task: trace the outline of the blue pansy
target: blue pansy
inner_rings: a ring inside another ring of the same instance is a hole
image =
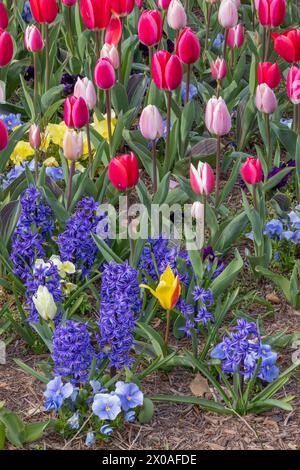
[[[268,222],[265,226],[264,234],[274,240],[279,240],[282,238],[283,230],[283,225],[281,221],[277,219],[272,219],[272,220]]]
[[[222,46],[224,39],[224,35],[220,33],[219,32],[213,42],[213,46],[218,49],[220,49]]]
[[[132,411],[128,411],[124,416],[124,421],[127,422],[134,422],[136,418],[135,411],[131,410]]]
[[[0,119],[3,121],[6,126],[8,131],[10,131],[19,126],[22,125],[21,116],[21,114],[15,114],[11,113],[7,115],[4,114],[0,115]]]
[[[135,383],[129,383],[127,384],[119,380],[116,384],[115,393],[119,398],[121,402],[122,410],[127,411],[143,404],[143,393]]]
[[[100,429],[100,432],[103,434],[107,435],[111,435],[113,432],[113,428],[112,428],[107,424],[103,425]]]
[[[108,394],[100,393],[95,395],[92,407],[94,414],[103,420],[108,420],[112,421],[118,416],[121,411],[121,402],[119,396],[112,394]]]
[[[33,19],[32,14],[30,7],[29,0],[26,0],[24,4],[23,10],[22,12],[22,16],[23,20],[27,23],[30,23],[32,20]]]
[[[193,98],[194,97],[198,95],[198,91],[196,87],[192,84],[190,84],[189,87],[189,92],[188,101],[191,101]],[[186,87],[186,83],[183,81],[181,85],[181,97],[183,103],[185,100]]]
[[[64,175],[62,167],[47,167],[46,170],[46,174],[52,178],[56,181],[62,180],[64,179]]]
[[[88,432],[86,438],[85,442],[86,446],[91,447],[94,445],[95,441],[95,436],[93,432]]]
[[[79,429],[79,414],[77,410],[67,421],[67,423],[70,429],[76,430]]]
[[[73,388],[72,384],[70,383],[63,384],[61,377],[57,376],[47,384],[46,391],[43,393],[46,399],[44,407],[47,411],[52,410],[56,411],[60,409],[65,399],[69,398],[72,394]]]

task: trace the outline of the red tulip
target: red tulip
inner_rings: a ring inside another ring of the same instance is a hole
[[[256,159],[252,157],[247,157],[246,162],[242,165],[241,172],[243,178],[246,183],[253,185],[263,181],[263,177],[264,177],[261,163],[259,159]]]
[[[161,41],[163,30],[163,23],[161,13],[157,10],[145,10],[140,17],[138,24],[138,36],[141,43],[147,46],[152,46],[156,45]]]
[[[6,126],[2,120],[0,118],[0,151],[4,150],[7,147],[8,143],[8,132]]]
[[[66,125],[71,128],[75,128],[79,129],[85,126],[89,123],[89,110],[85,100],[81,97],[77,98],[74,96],[69,97],[65,100],[64,107],[64,120]]]
[[[9,21],[9,20],[5,5],[0,1],[0,28],[2,29],[6,29],[8,25]]]
[[[111,184],[119,190],[125,190],[136,186],[139,180],[139,173],[138,162],[136,156],[131,152],[130,154],[126,154],[119,156],[113,158],[110,162],[108,168],[108,176],[110,180]]]
[[[171,0],[156,0],[157,4],[158,4],[159,8],[166,10],[168,10],[168,8],[171,2]]]
[[[292,66],[289,71],[288,73],[287,80],[287,93],[289,98],[293,104],[299,104],[300,102],[300,68],[296,67],[297,66]]]
[[[1,29],[0,30],[0,67],[3,67],[9,64],[12,59],[13,55],[14,49],[13,41],[11,35],[7,32]]]
[[[96,84],[99,89],[107,90],[111,88],[115,85],[116,81],[116,76],[114,67],[112,63],[109,58],[101,58],[97,61],[94,73],[94,79]]]
[[[110,6],[110,0],[80,0],[80,13],[82,17],[85,27],[91,30],[100,30],[104,29],[108,26],[110,19],[111,15]]]
[[[180,33],[176,43],[176,53],[184,64],[191,64],[195,63],[198,59],[200,54],[200,44],[199,40],[194,32],[189,27],[185,27]]]
[[[274,42],[274,48],[278,55],[283,58],[287,62],[291,62],[289,63],[300,61],[300,29],[289,29],[280,34],[276,33],[272,33],[272,38]]]
[[[183,76],[183,69],[182,64],[178,56],[170,54],[169,51],[161,50],[153,55],[151,67],[152,76],[155,84],[159,89],[169,90],[170,91],[175,89],[181,84]]]
[[[134,7],[135,1],[136,0],[110,0],[111,8],[111,12],[117,16],[121,17],[129,15],[132,11]]]
[[[214,191],[215,183],[215,178],[214,173],[211,167],[208,163],[204,163],[199,161],[197,169],[191,164],[190,167],[190,180],[191,186],[193,190],[196,194],[207,195]]]
[[[118,45],[121,39],[122,35],[122,24],[121,20],[117,17],[112,16],[106,29],[105,36],[105,43],[112,44],[116,46]]]
[[[266,26],[278,27],[283,21],[285,16],[286,10],[286,0],[260,0],[259,2],[258,13],[259,21],[261,25]]]
[[[49,24],[55,21],[58,13],[58,6],[56,0],[29,0],[31,10],[34,18],[36,22],[41,23],[47,23]]]
[[[266,83],[271,89],[276,88],[279,84],[281,80],[280,69],[277,63],[265,62],[260,62],[258,65],[258,84]]]
[[[236,25],[236,26],[229,29],[228,34],[227,43],[228,47],[233,48],[241,48],[244,42],[244,29],[241,23],[240,23]]]

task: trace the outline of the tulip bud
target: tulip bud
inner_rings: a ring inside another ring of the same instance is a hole
[[[116,46],[112,44],[105,43],[102,48],[100,54],[100,58],[106,58],[110,59],[111,62],[114,68],[114,69],[118,69],[119,65],[119,57],[118,50]]]
[[[191,216],[195,219],[200,221],[204,220],[204,204],[198,201],[197,201],[193,203],[191,210]]]
[[[218,16],[218,20],[221,26],[226,29],[229,29],[237,25],[238,21],[238,11],[235,2],[232,0],[224,0],[221,4],[219,8]]]
[[[156,0],[157,4],[158,4],[159,8],[166,10],[168,10],[169,6],[171,2],[171,0]]]
[[[297,66],[292,66],[289,71],[288,73],[287,80],[287,93],[289,98],[293,104],[299,104],[300,102],[300,68],[296,67]]]
[[[0,68],[5,66],[9,64],[12,59],[14,51],[14,47],[13,42],[11,35],[7,32],[0,29]]]
[[[163,30],[163,23],[161,13],[157,10],[153,11],[149,11],[145,10],[140,17],[138,24],[138,36],[141,43],[147,46],[152,46],[157,45],[161,41]]]
[[[243,178],[246,183],[253,185],[263,181],[263,177],[264,177],[261,163],[259,159],[251,158],[253,157],[249,157],[245,160],[247,161],[242,165],[241,172]]]
[[[111,16],[110,4],[110,0],[80,0],[80,13],[84,24],[87,29],[94,30],[103,30],[108,26]]]
[[[81,158],[83,151],[83,140],[81,131],[78,135],[75,131],[67,129],[64,136],[63,143],[63,150],[65,158],[72,161],[75,161]]]
[[[129,15],[132,11],[134,7],[135,1],[136,0],[110,0],[112,13],[119,17],[123,17]]]
[[[215,96],[208,101],[205,112],[205,123],[208,130],[213,134],[220,136],[228,134],[231,128],[231,117],[225,102],[222,97],[216,98]]]
[[[256,106],[258,110],[264,113],[269,114],[273,113],[276,110],[277,106],[277,100],[275,95],[273,91],[267,84],[263,83],[263,84],[258,85],[256,91]]]
[[[32,25],[31,26],[27,26],[24,36],[24,43],[27,50],[34,53],[42,50],[44,46],[42,36],[39,30],[36,26]]]
[[[111,88],[115,85],[116,81],[116,76],[114,67],[110,59],[106,58],[101,58],[97,61],[94,73],[94,79],[96,84],[99,89],[107,90]]]
[[[153,55],[151,67],[152,77],[155,84],[159,89],[169,90],[170,91],[176,89],[181,84],[183,75],[183,69],[181,61],[177,55],[173,55],[168,52],[164,50],[160,50]]]
[[[162,117],[157,107],[153,105],[149,105],[144,108],[141,114],[139,124],[141,132],[144,138],[148,140],[153,141],[163,136],[164,130],[164,125]]]
[[[0,118],[0,151],[4,150],[7,147],[9,139],[8,134],[7,128],[3,121]]]
[[[177,30],[181,29],[185,27],[187,23],[187,18],[185,10],[180,0],[172,0],[168,8],[167,15],[167,22],[170,27],[175,30]]]
[[[105,36],[105,43],[112,44],[116,46],[118,45],[121,39],[122,35],[122,24],[121,20],[117,17],[111,17],[110,21],[106,29]]]
[[[110,181],[113,186],[119,190],[124,190],[129,189],[137,185],[139,178],[139,173],[138,162],[136,156],[132,153],[115,157],[111,160],[108,166],[108,176]]]
[[[278,65],[279,64],[268,62],[262,62],[258,64],[258,84],[266,83],[271,89],[275,88],[279,85],[281,80],[280,69]]]
[[[41,23],[45,23],[49,24],[55,21],[58,13],[58,6],[56,0],[47,0],[47,2],[44,0],[29,0],[31,12],[36,22]]]
[[[191,186],[193,190],[196,194],[207,195],[214,191],[215,183],[215,178],[214,173],[211,167],[208,163],[204,163],[199,161],[197,169],[191,163],[190,168],[190,180]]]
[[[228,47],[233,48],[241,48],[244,42],[244,29],[241,23],[238,24],[238,25],[229,29],[228,34],[227,43]]]
[[[188,26],[182,30],[176,42],[176,53],[184,64],[191,64],[195,63],[198,59],[200,54],[200,44],[199,40],[193,31]]]
[[[35,150],[40,148],[41,142],[41,134],[39,126],[35,125],[37,124],[32,124],[29,131],[29,142],[32,148],[35,149]]]
[[[64,120],[66,125],[71,128],[75,128],[79,129],[85,126],[89,123],[89,110],[85,100],[81,97],[77,98],[74,96],[69,97],[65,100],[64,107]]]
[[[5,103],[6,101],[6,87],[5,82],[4,82],[0,80],[0,103]]]
[[[258,7],[258,15],[260,24],[264,26],[278,27],[283,21],[285,16],[286,10],[286,0],[260,0]]]
[[[4,4],[0,1],[0,29],[4,29],[3,30],[7,28],[9,21],[9,20],[6,8]]]
[[[220,80],[224,79],[227,73],[227,68],[225,60],[222,58],[221,60],[218,56],[216,60],[211,62],[211,68],[212,78],[215,80]]]
[[[84,79],[78,78],[74,88],[74,95],[77,99],[78,98],[82,97],[85,101],[89,109],[90,110],[91,110],[95,107],[97,100],[96,91],[92,81],[90,80],[86,77],[82,78]]]
[[[36,309],[41,317],[45,320],[53,320],[57,312],[57,307],[54,301],[53,295],[49,291],[47,287],[40,285],[38,289],[32,299]]]

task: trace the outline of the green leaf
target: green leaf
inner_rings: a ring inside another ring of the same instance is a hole
[[[114,261],[117,263],[121,263],[123,262],[121,258],[109,247],[107,243],[98,236],[97,235],[92,233],[92,236],[101,253],[107,262]]]
[[[143,337],[147,337],[149,338],[155,352],[158,357],[163,357],[165,356],[167,351],[167,347],[163,339],[160,334],[149,325],[138,321],[137,325],[138,331]]]
[[[256,266],[255,271],[261,274],[275,283],[279,289],[281,289],[286,298],[289,303],[291,303],[290,290],[290,282],[288,279],[281,275],[277,273],[273,272],[262,266]]]
[[[23,370],[27,373],[31,375],[43,383],[47,384],[49,382],[49,378],[44,375],[39,373],[29,366],[20,360],[18,359],[14,359],[14,362]]]
[[[44,422],[32,423],[25,425],[24,436],[24,441],[25,443],[29,443],[33,442],[42,438],[44,432],[51,423],[51,420],[49,420]]]
[[[138,419],[140,423],[145,424],[150,422],[153,416],[154,412],[154,406],[152,401],[150,398],[144,397],[143,406],[138,416]]]
[[[227,415],[231,415],[234,413],[230,409],[225,407],[221,404],[216,402],[216,401],[189,396],[183,396],[161,395],[150,396],[153,401],[163,401],[177,403],[181,403],[197,405],[205,410],[222,414]]]
[[[18,448],[22,448],[24,440],[23,439],[23,435],[25,427],[22,421],[17,414],[3,407],[0,411],[0,421],[5,427],[6,437],[14,446]]]
[[[235,280],[241,270],[243,266],[243,261],[238,251],[236,249],[235,254],[235,259],[232,260],[223,271],[212,283],[211,287],[213,294],[214,298],[216,298],[228,288]]]

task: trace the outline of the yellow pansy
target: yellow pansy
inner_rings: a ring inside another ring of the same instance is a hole
[[[19,165],[28,159],[28,157],[29,157],[34,155],[34,151],[28,142],[23,141],[19,141],[15,147],[10,157],[10,158],[14,165]]]
[[[155,296],[159,301],[161,306],[166,310],[170,310],[175,307],[178,301],[180,295],[181,289],[180,283],[179,276],[175,276],[170,266],[168,265],[164,273],[160,277],[159,283],[155,290],[148,285],[142,284],[139,286],[144,288],[149,289],[153,296]]]
[[[64,122],[59,123],[61,124],[48,124],[48,125],[45,132],[46,136],[46,139],[57,145],[62,148],[63,146],[63,141],[65,133],[67,129],[67,127]]]
[[[98,121],[96,114],[94,112],[93,120],[94,118],[94,122],[91,124],[94,129],[106,140],[108,141],[108,134],[107,121],[106,119]],[[112,135],[114,131],[116,126],[117,120],[115,117],[116,116],[113,116],[111,121],[111,125],[112,133]]]
[[[48,158],[43,162],[44,166],[49,167],[59,167],[59,163],[57,161],[54,157],[50,157]]]

